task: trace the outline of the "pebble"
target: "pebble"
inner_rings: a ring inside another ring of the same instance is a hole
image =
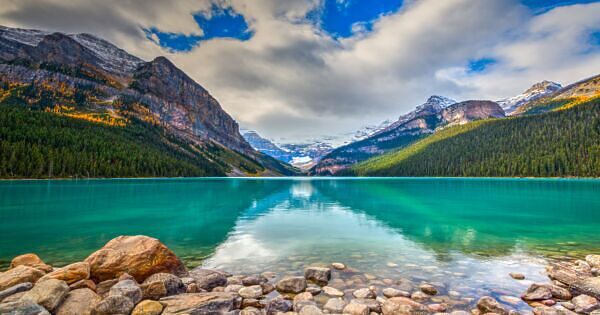
[[[525,275],[521,273],[509,273],[510,277],[516,280],[523,280],[525,279]]]
[[[382,290],[383,295],[388,298],[403,296],[404,297],[410,297],[410,293],[407,291],[400,290],[393,288],[386,288]]]
[[[429,295],[435,295],[439,292],[438,291],[433,285],[429,284],[426,283],[419,286],[420,290],[424,293],[428,294]]]
[[[263,295],[263,291],[261,286],[259,285],[252,285],[250,286],[244,287],[240,289],[239,289],[238,293],[242,298],[249,299],[254,299],[258,298]]]
[[[324,310],[330,313],[337,314],[342,313],[346,304],[344,300],[340,298],[331,298],[326,302],[324,306]]]
[[[331,264],[332,267],[337,270],[341,270],[346,269],[346,265],[342,263],[336,262],[335,262]]]

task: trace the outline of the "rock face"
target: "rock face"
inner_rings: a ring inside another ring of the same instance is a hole
[[[190,277],[194,278],[198,287],[205,290],[211,290],[216,287],[223,286],[227,285],[227,279],[226,275],[220,272],[214,270],[210,270],[201,268],[196,268],[189,272]]]
[[[64,300],[60,305],[56,311],[56,315],[90,315],[95,305],[102,300],[101,297],[91,290],[86,288],[82,288],[84,289],[79,289],[70,291],[66,296]]]
[[[276,287],[277,291],[283,293],[292,293],[296,294],[301,292],[305,290],[307,286],[306,280],[302,277],[285,277],[277,282]]]
[[[34,283],[44,275],[43,272],[35,268],[23,265],[18,265],[18,266],[0,274],[0,290],[4,290],[18,284],[27,282]]]
[[[441,112],[441,116],[447,125],[455,125],[464,124],[476,120],[492,118],[500,118],[505,117],[505,114],[501,107],[496,103],[491,101],[467,101],[465,102],[457,103],[445,109]]]
[[[241,306],[241,298],[236,293],[214,292],[208,292],[206,293],[188,293],[162,298],[160,301],[165,307],[162,314],[166,315],[185,314],[208,314],[225,313],[237,309]]]
[[[42,277],[39,281],[43,281],[48,279],[52,279],[63,280],[68,284],[72,284],[78,281],[88,279],[90,275],[90,267],[88,263],[82,262],[78,262],[64,267],[49,273]]]
[[[50,279],[45,281],[36,283],[34,287],[30,290],[25,293],[21,299],[31,301],[42,306],[49,311],[53,311],[64,299],[69,291],[69,287],[63,280]]]
[[[163,272],[177,274],[184,274],[186,271],[184,266],[177,256],[164,245],[156,239],[145,236],[120,236],[108,242],[102,249],[101,249],[92,254],[84,261],[90,265],[90,277],[97,282],[110,279],[116,278],[122,274],[127,273],[134,277],[138,282],[142,282],[148,277],[153,274]]]

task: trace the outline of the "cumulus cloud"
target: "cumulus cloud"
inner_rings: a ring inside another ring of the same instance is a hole
[[[600,3],[559,7],[540,15],[534,15],[516,0],[429,0],[407,1],[398,12],[382,16],[372,23],[371,31],[357,31],[353,37],[333,39],[306,15],[322,6],[322,0],[204,0],[168,1],[153,0],[103,1],[81,0],[3,0],[0,9],[0,24],[73,32],[89,32],[110,40],[134,54],[149,60],[158,55],[166,55],[213,94],[227,111],[245,127],[255,129],[269,137],[299,139],[352,131],[362,126],[398,116],[420,104],[431,94],[441,94],[457,99],[496,99],[517,94],[537,81],[548,79],[566,83],[593,75],[600,67],[600,52],[587,39],[591,32],[600,29]],[[154,28],[162,32],[189,35],[202,35],[202,31],[193,18],[193,13],[208,12],[214,3],[234,10],[244,16],[254,36],[245,41],[221,38],[202,42],[190,51],[177,53],[170,52],[146,37],[143,29]],[[497,62],[480,72],[472,72],[467,68],[469,61],[481,58],[492,58]]]

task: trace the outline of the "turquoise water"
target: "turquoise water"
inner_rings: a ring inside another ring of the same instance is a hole
[[[0,181],[0,266],[5,267],[13,256],[33,251],[52,264],[61,265],[82,259],[115,236],[141,234],[159,238],[191,266],[203,265],[236,273],[271,271],[283,273],[299,273],[305,265],[341,261],[360,272],[363,281],[377,283],[387,278],[434,282],[442,287],[444,292],[456,291],[463,295],[474,294],[517,295],[532,281],[544,281],[543,268],[547,260],[582,256],[593,252],[600,253],[600,180],[511,179],[312,179],[163,179],[52,181]],[[518,282],[506,276],[511,271],[524,272],[529,280]]]

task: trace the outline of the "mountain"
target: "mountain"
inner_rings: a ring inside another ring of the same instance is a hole
[[[436,133],[398,151],[388,153],[357,164],[337,174],[340,175],[365,176],[467,176],[490,177],[564,177],[568,176],[593,177],[600,177],[600,98],[596,97],[572,106],[533,115],[525,115],[503,119],[481,120],[442,129]]]
[[[543,81],[533,85],[523,93],[516,96],[498,101],[497,102],[503,109],[506,113],[510,115],[518,108],[524,104],[530,102],[534,101],[542,97],[555,92],[561,89],[563,87],[558,83],[550,81]]]
[[[423,104],[419,106],[413,111],[400,117],[395,123],[365,139],[336,149],[326,156],[315,166],[311,170],[312,174],[326,175],[335,174],[351,165],[392,150],[397,150],[433,133],[439,128],[467,123],[475,120],[504,117],[504,113],[498,104],[490,101],[469,101],[458,103],[450,99],[439,96],[432,96]]]
[[[203,156],[210,164],[230,175],[265,175],[294,174],[294,169],[253,149],[240,134],[237,122],[223,110],[217,100],[211,94],[163,56],[148,62],[144,61],[105,41],[89,34],[68,34],[0,27],[0,82],[2,86],[0,102],[69,118],[84,120],[110,128],[117,127],[127,129],[146,130],[144,127],[159,128],[163,144],[184,152],[191,148],[194,154]],[[166,139],[176,139],[175,143]]]
[[[242,131],[242,135],[251,146],[255,149],[261,152],[279,160],[288,163],[292,162],[294,156],[289,152],[284,150],[279,147],[271,141],[267,139],[262,137],[255,131],[250,130]]]
[[[587,101],[591,99],[600,97],[600,75],[597,75],[578,82],[574,83],[538,98],[522,104],[514,110],[514,115],[527,115],[543,113],[560,108],[567,108]]]

